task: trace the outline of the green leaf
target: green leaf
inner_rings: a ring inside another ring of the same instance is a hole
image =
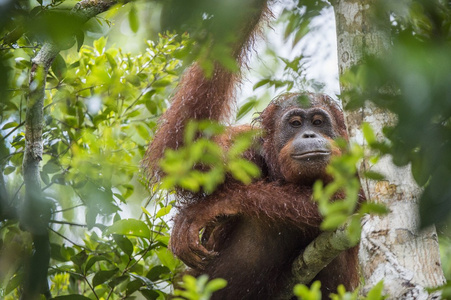
[[[179,262],[178,261],[170,251],[165,247],[160,247],[160,248],[156,253],[158,257],[164,266],[166,266],[170,269],[172,270],[175,269],[175,268]]]
[[[141,209],[147,216],[152,217],[152,215],[146,208],[142,206]]]
[[[125,220],[120,220],[116,222],[105,230],[105,235],[112,234],[127,235],[141,237],[146,239],[150,238],[150,231],[147,225],[143,222],[139,220],[133,219],[123,219]]]
[[[117,64],[113,56],[108,52],[106,52],[105,55],[109,63],[113,69],[116,69],[117,68]]]
[[[108,284],[108,285],[110,288],[114,288],[116,287],[126,280],[129,280],[130,278],[130,276],[124,275],[122,276],[116,277],[111,280]],[[124,287],[120,288],[122,289],[117,289],[117,291],[118,293],[123,291],[126,288]]]
[[[227,69],[232,72],[238,72],[239,70],[239,68],[236,60],[228,53],[217,53],[215,57],[221,65],[225,67]],[[224,47],[220,47],[218,52],[225,52],[222,50],[226,49]]]
[[[158,110],[158,107],[155,101],[149,100],[148,99],[145,103],[145,105],[147,109],[152,115],[156,115]]]
[[[17,127],[19,124],[16,122],[8,122],[10,123],[6,123],[2,128],[2,130],[5,130],[10,128]]]
[[[89,208],[91,209],[87,209],[86,217],[86,221],[88,228],[88,229],[92,229],[94,227],[97,216],[99,212],[97,209]]]
[[[103,256],[93,256],[91,257],[90,257],[86,264],[85,269],[85,273],[90,270],[90,269],[95,263],[99,261],[103,261],[107,260],[107,258]]]
[[[133,252],[133,245],[131,241],[127,238],[122,236],[122,235],[113,234],[113,238],[121,250],[125,252],[124,253],[130,257],[132,257],[131,256]]]
[[[248,163],[246,167],[242,167],[247,164],[242,163],[245,160],[239,160],[237,161],[233,161],[228,164],[228,168],[229,168],[234,178],[244,183],[244,184],[248,184],[252,182],[252,178],[251,174],[247,172],[248,170],[252,173],[254,174],[260,171],[259,170],[255,165],[253,166],[249,164],[251,163],[247,161],[245,162]]]
[[[22,273],[16,273],[15,276],[14,276],[7,281],[7,284],[5,290],[5,295],[7,295],[17,288],[23,281],[23,277]]]
[[[15,136],[12,142],[12,144],[13,144],[17,143],[21,141],[25,138],[24,135],[19,134],[18,136],[17,134],[16,138]]]
[[[259,167],[250,161],[243,159],[238,160],[242,168],[250,177],[255,178],[259,177],[261,173],[261,171]]]
[[[362,131],[365,138],[370,145],[376,142],[377,142],[377,140],[375,134],[373,130],[369,124],[364,122],[362,125]]]
[[[118,269],[116,267],[115,269],[103,271],[103,270],[97,272],[94,277],[92,281],[93,288],[105,282],[115,275],[117,273]]]
[[[150,269],[146,276],[149,280],[154,281],[156,281],[160,279],[162,275],[166,274],[170,274],[170,270],[168,267],[159,265],[161,266],[156,266]]]
[[[56,184],[64,185],[66,184],[65,175],[63,174],[57,174],[53,176],[52,175],[52,179],[51,181]]]
[[[43,172],[48,174],[52,174],[61,171],[61,167],[58,165],[56,161],[52,160],[49,160],[43,167]]]
[[[126,295],[130,295],[137,291],[139,289],[143,286],[143,282],[140,280],[132,280],[134,281],[130,281],[127,285],[126,291]],[[130,274],[134,277],[138,277],[134,275],[136,274]]]
[[[255,99],[247,102],[239,108],[236,119],[239,120],[242,118],[254,108],[258,103]]]
[[[69,261],[75,254],[75,249],[71,247],[65,246],[67,245],[62,244],[60,249],[60,253],[63,258],[66,260],[64,261]]]
[[[141,289],[140,292],[147,300],[157,300],[160,295],[157,291],[149,289]]]
[[[155,81],[152,85],[152,87],[156,87],[157,88],[161,87],[165,87],[169,85],[172,81],[168,79],[162,79]]]
[[[344,214],[336,213],[335,214],[329,215],[325,218],[321,225],[321,229],[326,230],[333,230],[337,228],[341,225],[346,221],[348,216]]]
[[[5,168],[3,172],[4,175],[8,175],[12,173],[17,168],[13,166],[9,166],[5,167]]]
[[[51,68],[53,72],[60,81],[65,77],[67,70],[67,66],[65,61],[61,54],[58,54],[55,58],[52,63]]]
[[[70,260],[75,264],[80,267],[83,263],[87,260],[88,256],[84,250],[71,257]]]
[[[127,81],[131,83],[133,85],[137,87],[139,87],[141,84],[141,80],[139,76],[132,74],[130,74],[125,77]]]
[[[51,299],[58,300],[92,300],[89,298],[81,295],[75,294],[70,294],[72,295],[68,295],[58,296]]]
[[[383,214],[387,214],[389,211],[389,210],[385,205],[377,203],[371,202],[366,202],[362,204],[360,209],[359,212],[364,213],[371,213],[383,215]]]
[[[144,284],[148,287],[153,287],[153,283],[146,277],[132,273],[130,273],[131,276],[140,280],[139,281]],[[131,281],[129,284],[130,285]],[[128,294],[128,291],[127,292]]]
[[[106,39],[103,37],[101,37],[101,38],[95,41],[94,42],[93,44],[96,51],[100,54],[102,54],[104,52],[106,44]]]
[[[169,204],[169,205],[160,209],[157,213],[155,217],[158,218],[162,217],[168,214],[168,212],[169,214],[172,208],[172,205]]]
[[[294,48],[299,42],[309,31],[309,26],[308,22],[302,22],[298,27],[295,34],[292,45],[292,48]]]
[[[368,171],[364,172],[364,177],[370,179],[380,181],[380,180],[384,180],[385,178],[382,174],[372,171]]]
[[[184,177],[182,178],[181,178],[179,183],[182,188],[185,189],[195,192],[199,191],[200,189],[200,184],[198,179],[191,177]]]
[[[212,293],[221,289],[225,288],[227,285],[227,281],[224,279],[220,278],[216,278],[208,282],[205,288],[205,291]]]
[[[379,282],[368,292],[366,300],[378,300],[383,299],[383,292],[384,284],[382,279],[380,282]]]
[[[264,79],[258,82],[253,86],[253,90],[255,90],[260,87],[267,84],[272,80],[269,79]]]
[[[357,244],[360,239],[362,227],[361,226],[361,219],[359,215],[353,215],[351,218],[351,219],[348,224],[349,224],[347,230],[348,236],[350,240],[351,240],[353,244]]]
[[[130,184],[122,184],[121,186],[127,190],[121,195],[124,197],[124,200],[131,196],[133,194],[134,190],[134,185]],[[125,201],[121,201],[124,202],[125,204]]]
[[[77,47],[77,52],[79,52],[84,42],[84,31],[82,30],[76,30],[75,37],[76,35]]]
[[[131,30],[135,33],[138,31],[139,27],[139,20],[136,9],[135,5],[132,5],[129,12],[128,17],[129,23]]]
[[[300,299],[317,300],[321,299],[321,293],[320,289],[321,287],[321,283],[320,281],[316,281],[311,284],[310,288],[305,285],[301,284],[297,284],[294,288],[294,294]]]
[[[54,243],[50,243],[51,249],[51,258],[56,260],[64,262],[69,260],[67,258],[62,255],[61,250],[62,246],[58,244]]]
[[[136,132],[145,140],[147,141],[150,140],[150,135],[149,131],[145,125],[139,123],[135,125]]]

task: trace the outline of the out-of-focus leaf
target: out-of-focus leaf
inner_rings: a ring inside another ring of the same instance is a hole
[[[125,252],[124,253],[130,257],[132,257],[131,256],[133,252],[133,245],[131,241],[127,238],[123,236],[115,234],[113,234],[113,237],[115,241],[121,250]]]
[[[67,295],[57,296],[51,299],[60,300],[90,300],[90,298],[81,295],[75,294],[70,294],[72,295]]]
[[[343,214],[335,213],[335,214],[327,216],[324,220],[321,225],[321,229],[326,230],[333,230],[337,228],[341,225],[346,221],[348,216]]]
[[[120,220],[116,222],[110,226],[106,229],[105,234],[110,234],[127,235],[141,237],[149,239],[150,235],[150,231],[147,225],[143,222],[139,220],[133,219],[123,219],[125,220]]]
[[[170,213],[171,209],[172,209],[172,205],[169,204],[169,205],[160,209],[155,216],[157,218],[163,217],[164,216]]]
[[[118,271],[117,267],[116,269],[108,270],[103,271],[103,270],[96,272],[93,279],[92,278],[92,283],[93,287],[95,287],[105,282],[115,275]]]
[[[61,54],[58,54],[55,58],[52,63],[51,68],[53,72],[59,80],[62,80],[64,78],[67,71],[67,66],[65,61]]]
[[[217,278],[210,281],[206,284],[205,289],[207,292],[212,293],[221,289],[225,288],[227,285],[227,281],[221,278]]]
[[[17,122],[10,122],[6,123],[6,124],[2,126],[2,130],[4,130],[15,127],[19,125]]]
[[[236,119],[239,120],[241,119],[254,108],[258,103],[258,101],[254,99],[252,100],[247,102],[239,108]]]
[[[140,292],[147,300],[156,300],[160,295],[159,293],[154,290],[146,289],[141,289]]]
[[[149,280],[154,281],[156,281],[160,279],[162,275],[171,273],[170,272],[170,270],[168,267],[164,266],[155,266],[150,269],[146,276]]]
[[[364,173],[364,177],[374,180],[381,181],[379,180],[384,180],[385,178],[382,174],[372,171],[367,171]]]
[[[366,299],[369,300],[379,300],[384,298],[383,295],[383,291],[384,285],[383,280],[382,280],[373,287],[368,293]]]
[[[267,84],[272,80],[269,79],[263,79],[265,80],[261,80],[258,82],[253,86],[253,90],[255,90],[260,87]]]
[[[80,267],[81,265],[85,263],[88,257],[88,256],[84,250],[73,256],[70,258],[73,263]]]
[[[131,29],[135,34],[138,31],[139,27],[139,19],[137,13],[136,6],[132,4],[128,15],[129,24]]]
[[[107,260],[107,258],[103,256],[97,256],[97,255],[89,258],[85,266],[85,272],[88,272],[90,269],[96,262],[101,261]]]
[[[83,45],[84,41],[84,34],[83,30],[77,30],[75,36],[76,36],[77,46],[77,51],[78,53]]]
[[[142,281],[140,280],[132,280],[134,281],[130,281],[127,285],[126,292],[127,295],[131,295],[132,294],[142,287],[144,285]],[[134,277],[136,277],[135,275]]]
[[[3,172],[4,175],[8,175],[15,171],[16,167],[12,166],[9,166],[5,167],[5,168]]]

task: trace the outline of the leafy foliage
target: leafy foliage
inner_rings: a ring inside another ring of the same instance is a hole
[[[82,294],[88,297],[127,297],[137,292],[149,299],[161,298],[166,293],[161,290],[170,283],[175,272],[180,265],[167,250],[169,228],[164,218],[170,211],[171,205],[157,193],[153,193],[157,203],[152,214],[143,209],[144,222],[137,219],[121,219],[119,213],[126,201],[146,198],[144,192],[147,185],[139,170],[139,164],[155,128],[157,118],[166,107],[165,99],[173,89],[182,65],[176,58],[187,44],[186,37],[167,35],[159,38],[158,42],[148,42],[148,50],[141,55],[133,56],[113,47],[106,49],[106,38],[101,38],[94,42],[93,47],[83,46],[78,55],[58,56],[51,67],[47,83],[45,106],[45,122],[43,130],[44,154],[40,176],[48,200],[52,208],[51,262],[50,278],[53,283],[51,292],[63,299],[76,299],[76,296],[66,297],[62,295]],[[18,200],[22,197],[21,178],[23,152],[25,143],[23,130],[24,104],[28,87],[29,58],[34,55],[32,49],[26,48],[20,51],[10,50],[8,63],[13,67],[9,81],[10,93],[1,101],[2,135],[2,148],[1,159],[4,174],[10,179],[8,186]],[[25,258],[31,252],[31,241],[28,234],[19,230],[16,222],[1,222],[0,232],[7,268],[2,272],[0,292],[7,300],[16,293],[25,269]],[[68,234],[67,226],[85,226],[92,230],[78,237]],[[80,220],[79,215],[87,216]],[[15,252],[16,247],[23,250]]]
[[[253,164],[242,157],[242,154],[251,146],[255,132],[252,131],[239,134],[234,140],[225,154],[221,147],[216,143],[212,139],[224,132],[224,126],[207,121],[202,121],[197,123],[191,122],[188,124],[185,132],[185,145],[177,150],[167,149],[163,158],[160,163],[165,176],[162,180],[162,189],[171,189],[178,187],[195,192],[197,192],[201,189],[207,193],[212,193],[219,184],[223,183],[227,172],[231,173],[233,177],[247,184],[260,175],[260,170]]]
[[[337,294],[333,293],[330,294],[330,300],[355,300],[359,299],[366,300],[379,300],[387,298],[382,294],[383,290],[383,281],[380,281],[371,289],[365,297],[359,295],[359,290],[357,289],[353,292],[347,292],[342,284],[337,287]],[[321,292],[320,290],[321,284],[319,281],[315,281],[309,288],[305,285],[299,284],[294,287],[294,293],[299,299],[308,300],[321,300]]]
[[[359,178],[356,177],[358,161],[363,160],[364,153],[362,147],[355,143],[349,146],[345,140],[337,140],[336,143],[341,149],[342,155],[338,157],[333,157],[327,168],[327,172],[332,176],[333,181],[325,186],[321,181],[315,182],[314,187],[313,199],[318,202],[319,212],[325,217],[320,227],[325,230],[334,230],[343,225],[347,221],[349,237],[355,242],[359,242],[361,230],[360,222],[362,217],[366,214],[384,214],[388,212],[386,207],[381,204],[370,202],[358,203],[359,197],[361,193]],[[363,124],[364,132],[364,136],[368,144],[372,145],[376,143],[374,133],[371,129],[368,124]],[[380,174],[373,172],[367,172],[361,175],[373,180],[381,180],[384,178]],[[330,201],[336,193],[342,193],[346,196],[341,200]],[[371,158],[367,152],[367,157],[374,161],[378,160],[378,156],[375,153]]]
[[[321,283],[320,281],[316,281],[309,287],[305,286],[307,285],[299,284],[294,287],[294,295],[298,297],[298,299],[315,300],[320,300],[321,298],[321,293],[320,289],[321,287]]]
[[[205,300],[209,299],[214,292],[219,290],[225,287],[227,283],[224,279],[219,278],[208,281],[208,275],[200,275],[197,279],[189,275],[185,275],[181,284],[182,290],[175,290],[174,295],[184,297],[182,298],[177,297],[173,299],[182,300],[182,299],[195,300]]]
[[[86,24],[70,13],[75,2],[62,0],[30,1],[5,1],[0,7],[0,164],[2,173],[0,183],[0,298],[18,299],[29,257],[33,254],[33,236],[20,225],[28,222],[27,218],[40,218],[39,209],[26,216],[20,205],[24,196],[22,166],[25,145],[24,124],[28,93],[36,87],[29,84],[31,62],[45,42],[51,42],[65,50],[55,57],[46,80],[43,134],[44,148],[39,177],[45,197],[39,204],[51,212],[49,229],[51,261],[49,271],[50,292],[57,299],[131,299],[139,294],[147,299],[164,299],[181,264],[167,251],[169,226],[167,222],[173,207],[170,196],[148,186],[140,171],[139,165],[147,144],[153,136],[157,119],[166,108],[167,102],[185,62],[198,60],[207,73],[211,71],[215,61],[232,70],[237,70],[229,45],[236,37],[240,22],[243,1],[224,1],[211,6],[208,0],[181,1],[177,0],[164,1],[162,15],[163,29],[175,29],[180,35],[164,34],[147,43],[147,50],[136,56],[110,45],[105,37],[98,38],[91,46],[81,46],[94,36],[105,34],[97,27],[114,24],[103,15]],[[369,145],[382,154],[390,153],[398,165],[412,163],[415,179],[425,187],[421,210],[424,224],[446,219],[450,205],[450,119],[451,113],[449,85],[450,54],[450,7],[446,1],[415,0],[408,5],[385,1],[380,11],[392,11],[393,50],[380,61],[369,56],[364,65],[346,75],[345,80],[355,88],[348,93],[356,101],[348,103],[348,108],[358,107],[364,99],[371,99],[378,105],[389,109],[398,116],[398,123],[386,130],[387,143],[378,142],[369,128],[363,130]],[[217,145],[206,138],[193,140],[197,133],[209,138],[223,131],[219,124],[193,123],[187,133],[187,145],[178,152],[169,151],[162,165],[168,175],[163,187],[181,186],[194,191],[202,189],[210,193],[227,172],[246,183],[259,174],[254,165],[242,159],[242,154],[250,145],[253,136],[239,136],[226,154],[220,152]],[[334,161],[329,168],[337,182],[327,187],[315,185],[315,194],[325,218],[324,228],[333,229],[342,224],[354,210],[358,188],[353,167],[363,151],[352,145],[343,157]],[[329,5],[326,1],[303,1],[284,11],[281,18],[285,25],[285,38],[293,37],[293,48],[310,29],[310,21]],[[288,90],[305,87],[304,73],[307,59],[302,54],[292,59],[281,58],[272,52],[284,69],[285,77],[267,75],[254,85],[254,89],[265,87]],[[224,281],[185,277],[183,283],[184,290],[176,293],[189,299],[206,299],[215,291],[225,286]],[[141,20],[140,3],[114,7],[113,12],[125,12],[131,33],[142,32],[148,22]],[[358,217],[367,212],[383,213],[383,208],[364,204],[351,219],[352,236],[359,236]],[[309,288],[298,286],[295,290],[296,296],[317,300],[320,283],[315,283]],[[260,99],[252,98],[236,113],[239,120],[258,105]],[[348,198],[330,204],[326,197],[343,189]],[[340,289],[331,299],[355,299],[355,295]],[[210,166],[207,175],[192,170],[192,166],[206,163]],[[129,206],[145,198],[149,198],[136,214]],[[369,299],[381,299],[382,284],[368,295]],[[449,240],[441,240],[442,250],[446,256]],[[366,174],[370,179],[380,179],[379,174]],[[321,85],[310,83],[311,88],[320,89]],[[445,272],[451,263],[444,259]],[[149,206],[150,198],[156,201]]]

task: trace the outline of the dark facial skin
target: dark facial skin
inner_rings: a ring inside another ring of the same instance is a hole
[[[276,128],[275,137],[275,144],[280,154],[279,156],[282,168],[282,173],[286,180],[290,182],[309,183],[317,179],[324,179],[324,169],[327,165],[332,154],[332,149],[331,142],[336,136],[333,127],[332,121],[327,111],[318,107],[308,108],[292,107],[285,110],[282,114]]]

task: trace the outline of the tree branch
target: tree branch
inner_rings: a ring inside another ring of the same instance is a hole
[[[322,270],[334,259],[342,252],[357,245],[358,241],[353,241],[349,238],[347,233],[348,223],[334,231],[328,231],[321,234],[305,248],[303,252],[296,258],[292,265],[292,276],[289,283],[284,291],[279,295],[278,299],[290,299],[293,294],[293,289],[296,284],[307,284],[311,282],[318,273]]]
[[[82,22],[85,22],[101,13],[105,12],[113,6],[117,4],[125,4],[132,1],[130,0],[119,1],[117,0],[82,0],[75,5],[70,13],[80,18]]]
[[[14,212],[10,210],[9,203],[9,195],[6,187],[6,183],[4,178],[3,173],[0,173],[0,221],[2,221],[5,219],[9,219],[13,218],[14,214]],[[2,169],[3,171],[5,167],[4,164],[0,164],[1,171]],[[2,146],[1,144],[0,147]]]

